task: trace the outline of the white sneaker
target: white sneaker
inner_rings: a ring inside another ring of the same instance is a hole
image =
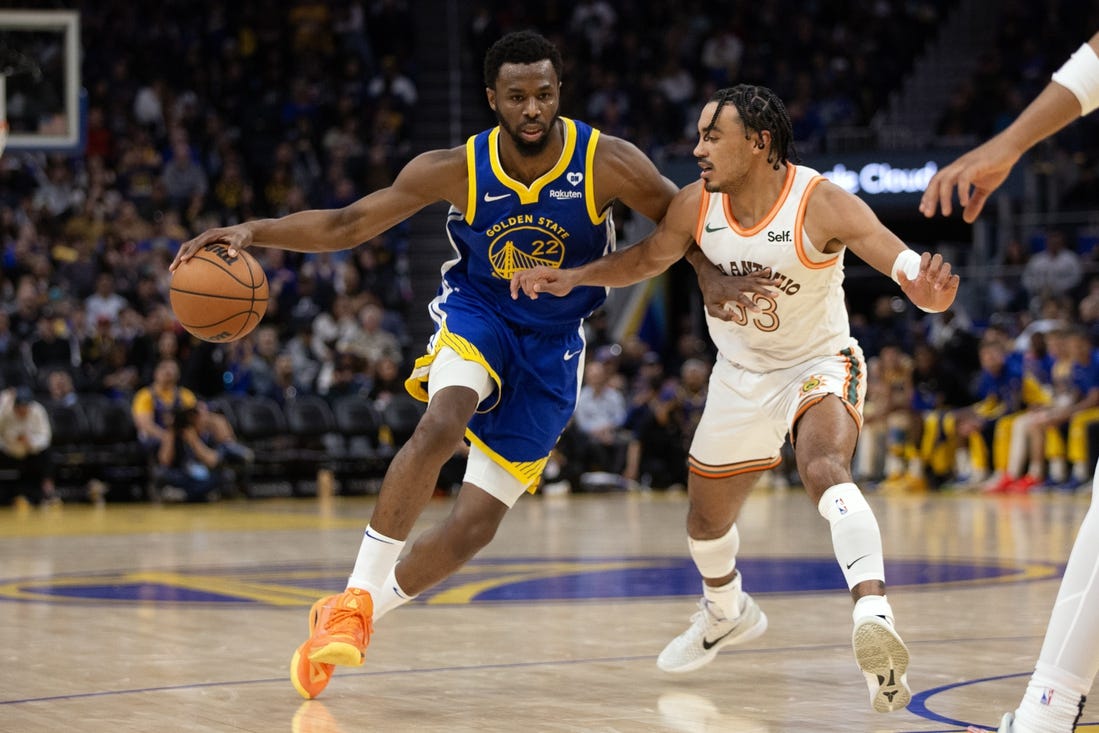
[[[722,647],[749,641],[759,637],[767,630],[767,619],[753,599],[746,593],[742,593],[743,608],[739,616],[733,619],[727,619],[717,606],[704,597],[699,601],[699,611],[691,616],[692,625],[668,644],[657,658],[657,666],[665,672],[682,673],[695,670],[712,661]]]
[[[911,700],[911,692],[906,680],[906,671],[909,661],[909,653],[905,644],[893,628],[892,623],[881,616],[871,615],[859,619],[855,624],[852,640],[856,661],[867,682],[874,711],[885,713],[905,708]]]

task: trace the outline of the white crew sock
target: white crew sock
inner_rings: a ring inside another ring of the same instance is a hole
[[[393,539],[382,534],[368,525],[365,531],[355,564],[347,586],[364,589],[370,592],[376,608],[379,600],[380,591],[386,587],[387,576],[391,573],[405,545],[405,541]]]

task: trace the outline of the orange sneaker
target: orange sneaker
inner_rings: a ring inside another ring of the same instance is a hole
[[[308,650],[317,624],[321,609],[331,596],[316,601],[311,608],[309,618],[310,639],[306,640],[293,654],[290,666],[290,677],[295,688],[304,699],[310,700],[316,697],[327,685],[334,671],[334,665],[322,663],[318,664],[310,661],[308,657]]]
[[[319,605],[315,627],[309,641],[311,650],[307,657],[314,662],[357,667],[363,663],[365,651],[373,630],[372,621],[373,607],[372,598],[367,591],[357,588],[348,588],[344,593],[329,596]]]
[[[310,610],[310,637],[295,652],[291,661],[291,680],[296,690],[306,699],[313,699],[326,687],[334,671],[334,665],[358,666],[363,663],[365,650],[373,630],[372,624],[373,602],[368,592],[354,587],[342,593],[328,596],[317,601]]]

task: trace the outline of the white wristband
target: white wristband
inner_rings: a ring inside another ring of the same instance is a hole
[[[891,268],[891,276],[894,281],[900,284],[898,276],[902,271],[909,280],[915,280],[919,273],[921,262],[921,255],[910,249],[905,249],[898,254]]]
[[[1082,110],[1081,114],[1086,115],[1099,107],[1099,57],[1088,43],[1084,43],[1052,76],[1053,81],[1065,87],[1074,94],[1081,106]]]

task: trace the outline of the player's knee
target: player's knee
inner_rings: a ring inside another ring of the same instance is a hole
[[[450,539],[451,551],[462,561],[466,561],[491,542],[495,536],[500,520],[486,514],[465,512],[453,515],[447,520],[448,528],[447,534]]]
[[[467,422],[464,416],[443,410],[428,410],[421,419],[410,439],[422,450],[439,453],[448,457],[452,454],[464,434]]]
[[[823,453],[818,455],[807,457],[799,461],[798,466],[799,475],[807,491],[814,497],[819,497],[828,487],[852,481],[850,469],[850,462],[833,453]]]

